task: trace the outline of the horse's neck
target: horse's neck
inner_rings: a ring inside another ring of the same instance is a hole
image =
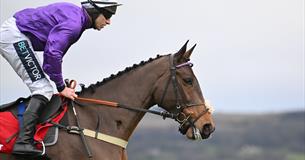
[[[130,71],[121,75],[106,83],[97,87],[94,93],[85,93],[81,96],[94,98],[117,102],[131,107],[142,108],[149,108],[155,104],[152,97],[153,87],[158,79],[165,72],[167,67],[166,58],[160,58],[146,64],[133,69]],[[88,107],[88,109],[82,109],[81,113],[88,118],[84,124],[84,125],[92,129],[96,129],[97,117],[100,116],[100,131],[104,133],[122,138],[127,140],[130,136],[137,125],[144,115],[144,113],[141,113],[119,108],[111,108],[103,106],[93,105],[92,107]]]

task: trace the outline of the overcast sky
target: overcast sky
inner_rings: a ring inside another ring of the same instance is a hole
[[[64,77],[76,80],[87,85],[87,86],[131,65],[158,55],[176,52],[189,38],[189,47],[197,42],[197,46],[191,58],[194,65],[193,69],[200,83],[204,96],[212,102],[217,112],[280,112],[289,110],[304,109],[304,26],[304,0],[189,0],[185,1],[175,0],[155,0],[151,1],[141,0],[120,0],[124,5],[119,7],[117,13],[112,19],[112,24],[101,31],[86,30],[80,40],[70,48],[64,59],[63,66]],[[26,87],[4,59],[0,55],[0,88],[0,104],[12,101],[21,96],[27,97],[30,93]],[[1,24],[15,12],[24,8],[35,7],[52,3],[58,1],[52,0],[28,0],[24,1],[16,0],[0,0],[1,6],[0,10]],[[79,4],[79,0],[67,1],[72,3]]]

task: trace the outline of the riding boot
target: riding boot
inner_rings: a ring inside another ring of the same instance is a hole
[[[13,149],[12,154],[21,155],[41,155],[42,151],[38,150],[34,144],[34,135],[36,131],[36,125],[38,122],[39,117],[41,114],[43,107],[45,107],[48,102],[48,99],[41,95],[33,95],[26,110],[23,115],[23,124],[21,128],[20,127],[19,135],[17,139]]]

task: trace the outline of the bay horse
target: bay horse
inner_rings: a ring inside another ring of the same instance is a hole
[[[205,101],[198,82],[192,70],[193,65],[190,61],[190,57],[196,45],[187,51],[188,40],[177,53],[159,56],[155,58],[151,58],[147,61],[143,61],[113,75],[87,87],[84,87],[78,94],[78,98],[88,98],[96,100],[105,100],[122,104],[121,107],[112,108],[104,104],[83,102],[78,100],[74,103],[72,103],[75,110],[68,110],[69,124],[73,124],[80,123],[81,127],[95,132],[97,134],[105,134],[110,136],[115,139],[117,143],[124,143],[122,144],[117,144],[86,136],[84,138],[86,142],[85,148],[79,135],[70,134],[63,130],[59,131],[58,141],[55,146],[46,147],[46,155],[54,160],[84,160],[88,159],[103,160],[127,160],[127,153],[125,149],[129,139],[139,122],[152,106],[157,105],[166,111],[159,114],[165,118],[168,117],[177,121],[179,125],[179,131],[189,139],[194,140],[199,140],[208,138],[215,128],[210,107]],[[134,106],[132,109],[125,106]],[[78,118],[74,117],[76,111]],[[9,159],[14,159],[12,155]],[[96,127],[98,123],[98,130]]]

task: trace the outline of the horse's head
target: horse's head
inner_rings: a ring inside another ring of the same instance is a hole
[[[167,71],[160,77],[155,88],[154,97],[157,104],[169,112],[175,115],[174,119],[180,123],[179,131],[184,134],[190,139],[196,139],[196,140],[208,138],[213,131],[215,130],[215,126],[212,117],[212,111],[213,109],[204,98],[201,91],[198,81],[195,76],[192,69],[193,64],[190,61],[190,57],[196,45],[193,46],[190,50],[186,51],[188,40],[183,47],[176,53],[168,56],[168,65],[164,65],[168,67]]]

